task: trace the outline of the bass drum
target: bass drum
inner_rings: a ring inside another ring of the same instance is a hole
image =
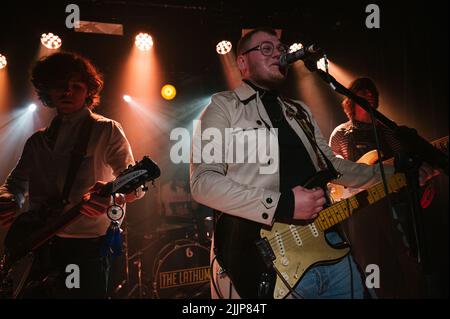
[[[153,278],[152,282],[155,298],[168,299],[210,299],[210,263],[209,261],[210,253],[208,248],[196,242],[182,239],[183,240],[177,240],[164,246],[158,254],[155,260]]]

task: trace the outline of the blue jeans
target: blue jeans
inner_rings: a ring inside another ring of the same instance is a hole
[[[319,298],[328,299],[362,299],[364,296],[364,289],[360,273],[352,257],[349,255],[344,258],[335,264],[315,266],[308,270],[295,288],[295,292],[300,295],[295,298],[317,299]],[[342,242],[342,240],[336,232],[330,232],[325,235],[330,243],[335,244]]]

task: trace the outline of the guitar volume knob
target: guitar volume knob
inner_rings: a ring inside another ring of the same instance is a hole
[[[283,257],[281,260],[281,264],[284,266],[288,266],[289,264],[289,259],[287,257]]]

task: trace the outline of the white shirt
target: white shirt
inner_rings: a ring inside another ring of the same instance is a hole
[[[15,195],[18,203],[22,208],[27,194],[29,195],[29,210],[39,209],[48,199],[60,197],[64,186],[71,155],[84,119],[88,116],[95,118],[85,156],[77,172],[69,197],[70,204],[66,206],[65,211],[80,202],[83,194],[98,181],[109,182],[130,164],[134,164],[131,148],[119,123],[94,113],[85,107],[79,111],[62,117],[62,121],[55,140],[53,150],[50,146],[48,135],[45,130],[36,131],[27,141],[19,161],[8,177],[4,185],[0,186],[0,193],[9,192]],[[83,215],[56,235],[61,237],[82,238],[91,238],[104,235],[110,224],[110,219],[104,214],[98,217],[88,217]]]

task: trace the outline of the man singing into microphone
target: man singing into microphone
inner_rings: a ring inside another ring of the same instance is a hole
[[[255,241],[246,239],[248,224],[269,227],[275,222],[292,223],[310,222],[316,218],[326,202],[324,190],[320,188],[307,188],[302,186],[311,177],[323,170],[338,171],[340,177],[333,182],[348,186],[366,188],[380,180],[378,167],[355,163],[335,157],[321,133],[309,109],[303,102],[291,100],[279,95],[279,90],[287,77],[287,67],[280,66],[280,56],[287,53],[288,47],[282,43],[273,29],[260,28],[249,32],[240,39],[237,48],[237,64],[244,82],[234,90],[215,94],[200,119],[202,124],[194,130],[194,141],[208,129],[222,132],[222,141],[213,140],[200,146],[193,142],[193,154],[207,154],[206,146],[219,146],[221,160],[215,156],[213,162],[204,158],[199,161],[193,158],[191,162],[191,193],[195,200],[231,218],[230,229],[225,229],[226,237],[219,238],[221,224],[217,224],[212,252],[213,257],[222,241],[232,238],[229,264],[221,264],[221,272],[217,261],[213,260],[214,269],[212,285],[212,298],[273,298],[274,269],[267,268],[267,276],[263,276],[251,287],[243,282],[255,276],[252,270],[257,271],[257,267],[252,266],[260,258],[255,251]],[[331,264],[314,266],[308,269],[288,297],[301,298],[362,298],[364,290],[360,274],[351,256],[347,256]],[[276,139],[278,148],[275,158],[265,162],[239,161],[230,161],[228,156],[234,152],[232,141],[241,137],[246,149],[258,148],[262,145],[253,145],[250,139],[245,139],[245,134],[252,131],[261,132]],[[326,235],[329,242],[335,244],[343,241],[336,232],[330,232]],[[230,265],[235,263],[241,268],[250,267],[244,274],[232,273]],[[261,168],[276,163],[275,169],[269,173],[262,172]],[[393,175],[393,168],[386,169],[388,176]],[[220,256],[216,256],[218,261],[224,261]],[[272,288],[266,289],[269,281]]]

